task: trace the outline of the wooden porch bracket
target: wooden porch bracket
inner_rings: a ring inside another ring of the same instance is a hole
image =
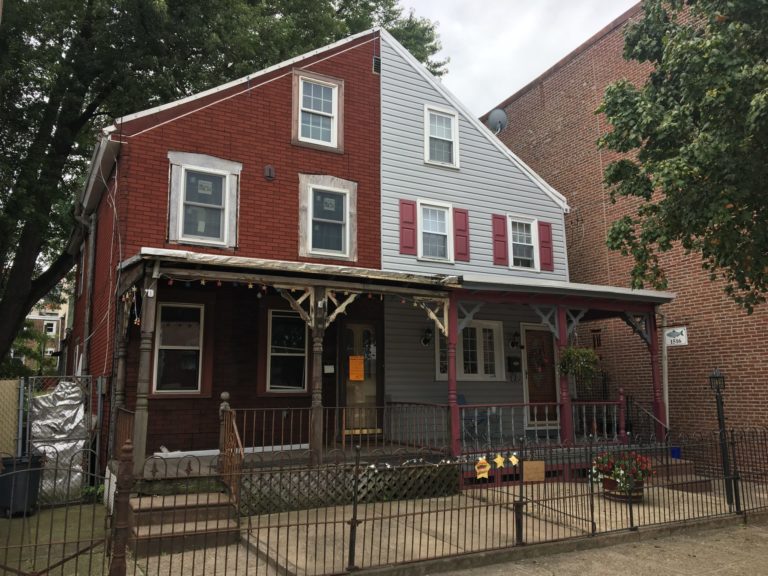
[[[651,344],[651,339],[648,325],[649,323],[649,316],[647,313],[643,315],[642,323],[637,320],[636,317],[626,312],[622,312],[621,318],[632,330],[635,334],[639,335],[649,347]]]
[[[326,328],[331,325],[338,315],[346,313],[346,309],[350,304],[356,300],[360,293],[356,292],[346,293],[346,298],[342,301],[336,298],[335,294],[332,292],[327,292],[327,298],[334,304],[335,308],[329,315],[327,310],[326,312],[327,316],[325,324]]]
[[[460,302],[458,305],[458,310],[462,312],[463,317],[459,321],[458,328],[459,333],[473,320],[475,315],[483,306],[485,302],[478,302],[469,310]]]
[[[566,309],[568,327],[567,332],[567,337],[570,339],[577,327],[581,319],[588,311],[588,309],[580,309],[572,311],[571,309]]]
[[[536,313],[539,317],[542,323],[547,326],[551,333],[559,339],[558,324],[558,307],[553,306],[545,310],[541,307],[532,303],[530,306]]]
[[[433,320],[443,335],[448,338],[450,332],[449,327],[449,311],[450,307],[447,300],[435,300],[434,298],[414,297],[414,303],[425,311],[429,318]]]
[[[314,324],[311,317],[312,303],[312,296],[314,292],[312,288],[305,288],[301,296],[297,300],[288,290],[281,288],[277,288],[278,294],[286,300],[294,311],[299,314],[303,321],[307,324],[310,329],[314,328]],[[306,300],[309,300],[310,308],[310,312],[305,310],[302,305]]]

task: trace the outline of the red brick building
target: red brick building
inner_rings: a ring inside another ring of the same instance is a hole
[[[498,106],[507,112],[508,126],[498,137],[566,198],[572,208],[566,219],[571,281],[622,286],[629,286],[632,261],[606,248],[606,234],[612,222],[633,209],[632,200],[621,199],[613,205],[602,183],[604,169],[617,155],[597,148],[596,139],[608,129],[604,116],[595,114],[607,84],[624,78],[641,85],[648,72],[648,67],[622,59],[624,25],[632,19],[640,17],[641,6],[637,4],[567,56]],[[668,403],[671,430],[692,433],[716,426],[713,394],[709,390],[707,377],[716,366],[726,375],[726,418],[732,426],[764,426],[768,424],[765,407],[768,402],[768,307],[758,308],[751,317],[727,298],[720,283],[710,281],[697,256],[686,256],[678,246],[661,259],[669,279],[669,290],[677,294],[676,301],[659,308],[658,325],[687,328],[688,346],[668,347]],[[641,399],[648,400],[646,359],[637,357],[639,343],[626,335],[624,327],[612,322],[580,327],[580,339],[597,345],[612,386],[623,386]]]

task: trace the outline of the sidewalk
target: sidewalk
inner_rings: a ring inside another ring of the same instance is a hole
[[[641,576],[760,575],[768,575],[768,523],[762,518],[747,524],[735,523],[730,519],[709,523],[705,526],[693,526],[669,532],[659,531],[653,535],[647,534],[626,535],[625,541],[611,546],[561,552],[552,547],[550,553],[450,572],[442,572],[442,576],[545,576],[582,576],[586,574],[593,576]],[[426,575],[438,572],[425,571]]]

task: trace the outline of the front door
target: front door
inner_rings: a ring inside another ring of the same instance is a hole
[[[375,326],[371,324],[347,324],[345,332],[345,373],[344,392],[345,404],[343,428],[345,434],[373,434],[381,432],[377,422],[377,347]]]
[[[528,414],[528,426],[547,426],[555,424],[558,420],[556,411],[557,395],[554,340],[551,331],[542,328],[523,327],[524,365],[527,399],[528,403],[538,403],[543,405],[530,407]]]

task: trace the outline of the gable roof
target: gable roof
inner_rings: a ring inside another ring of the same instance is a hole
[[[565,212],[569,212],[570,208],[565,197],[546,182],[523,161],[508,148],[478,119],[441,83],[409,52],[390,34],[382,28],[379,33],[393,48],[407,62],[437,91],[450,102],[453,107],[460,111],[470,124],[474,127],[500,152],[528,177]]]

